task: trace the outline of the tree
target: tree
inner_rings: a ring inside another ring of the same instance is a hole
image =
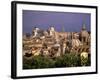
[[[79,59],[78,55],[74,53],[69,53],[71,54],[67,54],[63,55],[63,62],[66,66],[67,67],[71,67],[78,66],[78,63]]]
[[[24,56],[23,57],[23,69],[31,69],[32,59],[29,59]]]
[[[50,58],[52,57],[45,56],[45,57],[40,55],[36,56],[34,56],[30,58],[24,56],[23,59],[23,69],[33,69],[48,68],[52,68],[67,67],[75,67],[85,65],[86,66],[90,66],[91,62],[90,55],[88,59],[88,60],[85,61],[83,58],[83,64],[81,60],[82,59],[78,53],[77,54],[75,53],[65,53],[65,54],[58,57]]]
[[[53,60],[47,57],[45,57],[38,55],[40,56],[37,56],[33,57],[32,62],[32,66],[35,66],[35,68],[50,68],[54,67],[54,63]]]
[[[61,57],[57,57],[55,60],[55,67],[63,67],[67,65],[63,62],[64,60],[64,58],[60,56]]]

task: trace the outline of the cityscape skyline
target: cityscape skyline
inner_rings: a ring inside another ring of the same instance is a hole
[[[47,30],[48,28],[52,26],[54,27],[56,31],[61,32],[63,30],[66,32],[79,32],[82,28],[83,24],[87,25],[86,26],[87,31],[90,31],[90,25],[91,27],[90,23],[91,25],[90,19],[91,21],[91,15],[88,13],[80,13],[64,12],[59,12],[43,11],[39,11],[27,10],[23,10],[23,34],[27,33],[31,33],[33,28],[36,27],[37,27],[43,30]]]

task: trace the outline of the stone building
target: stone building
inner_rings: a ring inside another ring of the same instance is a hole
[[[47,30],[42,30],[38,28],[37,27],[33,28],[32,33],[32,35],[26,35],[28,36],[24,35],[23,38],[23,55],[27,54],[26,53],[30,56],[31,55],[36,56],[40,55],[53,57],[57,57],[63,55],[67,52],[69,53],[71,52],[75,52],[79,53],[77,52],[87,51],[88,53],[87,49],[89,49],[90,45],[90,41],[91,37],[87,30],[86,29],[85,23],[82,28],[81,32],[67,32],[61,31],[63,32],[57,32],[53,26],[52,26]],[[84,42],[86,46],[85,46],[83,46]],[[82,47],[84,47],[84,48],[83,50]],[[86,47],[86,49],[85,48]]]
[[[87,43],[88,42],[89,34],[87,30],[86,31],[86,27],[84,23],[80,34],[81,35],[81,39],[82,43]]]

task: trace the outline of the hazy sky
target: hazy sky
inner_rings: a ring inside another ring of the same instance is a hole
[[[41,11],[25,10],[23,10],[23,33],[30,33],[32,32],[32,28],[35,27],[39,27],[41,29],[45,30],[49,28],[50,26],[54,26],[57,32],[58,31],[62,31],[62,26],[64,30],[64,31],[73,32],[79,32],[81,30],[83,23],[86,25],[86,28],[89,32],[90,30],[90,28],[91,24],[90,26],[91,15],[88,13],[79,13],[63,12],[57,12]]]

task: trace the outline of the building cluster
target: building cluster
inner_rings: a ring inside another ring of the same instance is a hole
[[[83,25],[82,30],[79,31],[81,32],[67,32],[61,31],[63,32],[57,32],[54,27],[51,27],[47,30],[42,30],[36,27],[34,28],[33,29],[31,34],[27,33],[24,35],[23,36],[23,55],[28,57],[31,56],[35,56],[40,55],[44,56],[57,57],[62,55],[66,53],[78,53],[85,52],[90,53],[90,38],[91,38],[90,34],[86,29],[85,25]]]

